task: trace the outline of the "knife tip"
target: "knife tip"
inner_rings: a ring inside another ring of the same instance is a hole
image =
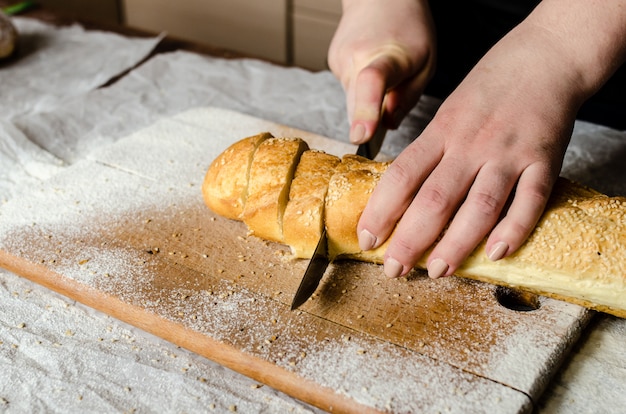
[[[295,298],[290,307],[290,310],[293,311],[299,308],[304,302],[300,301],[302,300],[297,300]]]

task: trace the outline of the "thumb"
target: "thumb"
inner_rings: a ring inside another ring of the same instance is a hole
[[[383,103],[388,92],[401,85],[400,94],[408,90],[413,95],[417,93],[418,97],[400,98],[409,102],[416,102],[426,81],[423,71],[424,64],[415,70],[402,49],[398,48],[386,48],[386,52],[375,55],[367,66],[363,67],[355,77],[348,88],[347,95],[348,101],[347,105],[349,117],[351,123],[350,134],[350,141],[355,144],[366,142],[371,138],[381,118]],[[392,110],[396,105],[387,106]],[[422,87],[417,87],[416,83],[420,83]],[[397,96],[394,97],[393,101],[397,101]],[[407,89],[407,84],[411,86]]]

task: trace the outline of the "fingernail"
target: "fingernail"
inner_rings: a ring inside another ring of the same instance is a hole
[[[403,265],[393,258],[388,256],[384,263],[384,273],[390,278],[395,278],[400,277],[404,269]]]
[[[509,248],[508,244],[502,241],[495,243],[488,255],[488,258],[493,261],[496,261],[502,259],[505,255]]]
[[[428,266],[428,274],[430,278],[435,279],[442,277],[448,270],[449,268],[448,264],[444,260],[437,258],[430,262]]]
[[[354,144],[359,144],[363,142],[364,140],[366,131],[364,125],[360,124],[356,124],[352,129],[351,128],[349,140]]]
[[[364,251],[366,251],[372,249],[376,244],[377,238],[371,233],[367,230],[363,229],[360,233],[358,237],[359,245],[360,249]]]

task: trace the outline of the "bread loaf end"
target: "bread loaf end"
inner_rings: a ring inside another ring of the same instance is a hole
[[[210,165],[204,178],[202,186],[202,192],[205,203],[213,212],[229,219],[241,220],[242,215],[247,198],[250,169],[254,153],[262,142],[273,137],[270,133],[264,132],[259,134],[245,138],[233,144],[218,156]]]

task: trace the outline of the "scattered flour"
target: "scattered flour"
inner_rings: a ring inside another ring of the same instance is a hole
[[[532,353],[537,359],[537,364],[554,368],[562,338],[550,338],[551,329],[546,323],[542,351],[532,351],[536,337],[524,341],[524,334],[514,336],[520,343],[512,344],[493,356],[498,360],[472,364],[469,356],[453,357],[439,352],[435,343],[429,354],[390,343],[346,325],[331,323],[307,312],[291,313],[284,303],[271,295],[259,293],[218,274],[188,276],[201,254],[193,238],[203,236],[202,231],[188,239],[198,219],[194,214],[210,215],[202,205],[200,187],[208,159],[215,155],[216,139],[222,149],[233,135],[220,136],[211,119],[237,116],[226,111],[209,111],[205,109],[197,112],[196,118],[208,123],[209,129],[186,120],[167,120],[97,152],[90,159],[76,163],[27,197],[9,201],[0,210],[0,248],[81,284],[114,295],[129,305],[143,308],[156,317],[183,325],[213,340],[239,349],[245,358],[261,358],[363,405],[384,411],[407,412],[430,410],[465,412],[480,405],[486,412],[517,412],[531,409],[530,398],[517,389],[532,388],[537,371],[527,371],[528,378],[507,378],[507,374],[517,375],[514,369]],[[454,325],[442,320],[436,324],[442,343],[450,341]],[[565,326],[578,323],[580,316],[557,310],[553,315]],[[171,131],[185,129],[186,139],[179,143],[170,139]],[[221,254],[237,254],[232,252],[211,252],[211,260],[218,263]],[[474,370],[494,374],[491,380],[475,375]],[[500,362],[501,372],[489,372],[489,365]],[[506,350],[524,349],[526,353],[511,356]],[[504,332],[492,339],[503,346]],[[242,128],[250,128],[251,118],[245,117]],[[511,320],[518,324],[521,317],[510,314]],[[443,291],[455,286],[441,283]],[[213,142],[204,138],[209,132]],[[274,265],[287,267],[278,260]],[[163,276],[164,265],[169,277]]]

